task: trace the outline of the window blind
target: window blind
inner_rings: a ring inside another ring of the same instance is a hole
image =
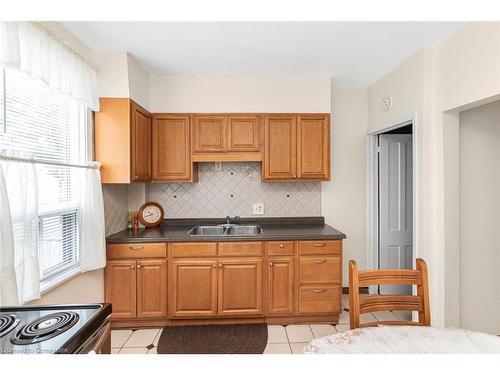
[[[4,80],[4,116],[0,118],[4,123],[5,132],[0,131],[0,149],[23,151],[32,154],[35,160],[42,160],[51,162],[82,165],[86,163],[85,150],[85,143],[86,108],[74,99],[49,87],[42,82],[27,76],[20,71],[5,69]],[[78,211],[80,176],[75,168],[65,166],[45,164],[35,164],[38,178],[39,208],[38,238],[39,248],[39,262],[41,279],[47,278],[77,264],[79,259],[79,215]]]

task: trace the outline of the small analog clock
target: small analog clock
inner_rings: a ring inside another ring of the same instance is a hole
[[[140,222],[146,227],[154,227],[159,225],[162,221],[164,216],[164,212],[161,206],[154,202],[148,202],[143,205],[140,209],[138,215]]]

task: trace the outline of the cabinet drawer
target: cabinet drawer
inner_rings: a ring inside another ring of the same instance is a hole
[[[318,256],[316,257],[301,257],[299,260],[299,283],[303,284],[308,283],[341,283],[341,257],[323,256]]]
[[[191,257],[216,256],[217,252],[217,242],[210,242],[198,243],[192,242],[194,243],[170,243],[170,255],[173,257]]]
[[[342,240],[331,240],[323,241],[319,240],[317,241],[299,241],[299,255],[311,255],[322,254],[341,255],[342,249]]]
[[[294,254],[294,242],[292,241],[271,241],[267,243],[267,251],[269,256],[273,256],[288,255],[293,256]]]
[[[222,242],[218,244],[218,256],[258,256],[262,255],[263,249],[263,242]]]
[[[334,285],[326,286],[322,285],[320,286],[301,286],[299,289],[299,308],[298,306],[299,313],[336,313],[341,311],[341,292],[340,285]]]
[[[167,256],[166,249],[166,243],[129,243],[125,244],[107,244],[107,259],[130,258],[163,258]]]

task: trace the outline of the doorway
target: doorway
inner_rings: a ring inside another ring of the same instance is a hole
[[[415,166],[416,156],[416,116],[406,120],[375,129],[369,130],[369,203],[370,207],[369,226],[369,263],[372,269],[391,269],[396,268],[411,269],[415,266],[416,252],[416,187],[415,180],[416,170]],[[401,294],[410,295],[414,292],[410,285],[378,285],[370,287],[369,294]]]

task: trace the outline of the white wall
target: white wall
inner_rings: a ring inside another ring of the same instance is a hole
[[[128,68],[127,54],[123,52],[103,52],[94,54],[94,60],[96,61],[98,68],[98,87],[99,97],[129,97]]]
[[[369,86],[368,91],[368,120],[370,128],[377,127],[396,120],[412,115],[416,112],[421,112],[423,103],[423,52],[419,51],[410,58],[388,73],[380,80]],[[382,110],[382,98],[388,96],[392,98],[392,107],[387,111]]]
[[[461,327],[496,334],[500,334],[500,266],[500,134],[500,101],[499,101],[460,113],[459,157],[460,165],[459,181],[460,195],[460,243],[461,277],[461,310],[460,315]]]
[[[44,294],[41,298],[30,302],[29,305],[48,304],[69,304],[92,303],[99,303],[104,302],[104,273],[102,269],[81,274],[73,278],[68,281]]]
[[[361,269],[365,269],[367,265],[367,165],[367,112],[368,94],[366,89],[345,90],[334,88],[332,94],[331,168],[332,180],[321,184],[321,212],[328,224],[346,233],[347,238],[344,242],[343,286],[348,286],[348,259],[355,259]]]
[[[253,78],[245,77],[196,77],[174,76],[150,76],[150,111],[155,112],[317,112],[315,113],[330,112],[330,77],[282,77],[278,78],[266,77]]]
[[[434,325],[457,324],[460,301],[458,288],[459,256],[457,208],[458,200],[458,115],[459,111],[490,102],[500,97],[500,23],[474,23],[454,35],[450,39],[431,49],[425,49],[397,67],[369,88],[369,121],[370,127],[397,120],[409,112],[417,112],[420,130],[419,167],[418,175],[421,181],[419,186],[420,198],[418,224],[420,228],[419,243],[420,251],[418,255],[427,260],[429,267],[429,274],[432,318]],[[385,95],[393,98],[393,108],[385,113],[380,108],[380,101]]]
[[[437,49],[438,86],[440,98],[440,110],[445,111],[469,105],[474,102],[498,95],[500,91],[500,22],[477,22],[465,28],[440,45]]]
[[[139,63],[129,54],[127,54],[128,81],[129,91],[129,97],[140,105],[149,110],[150,101],[149,84],[149,73],[145,71]]]

